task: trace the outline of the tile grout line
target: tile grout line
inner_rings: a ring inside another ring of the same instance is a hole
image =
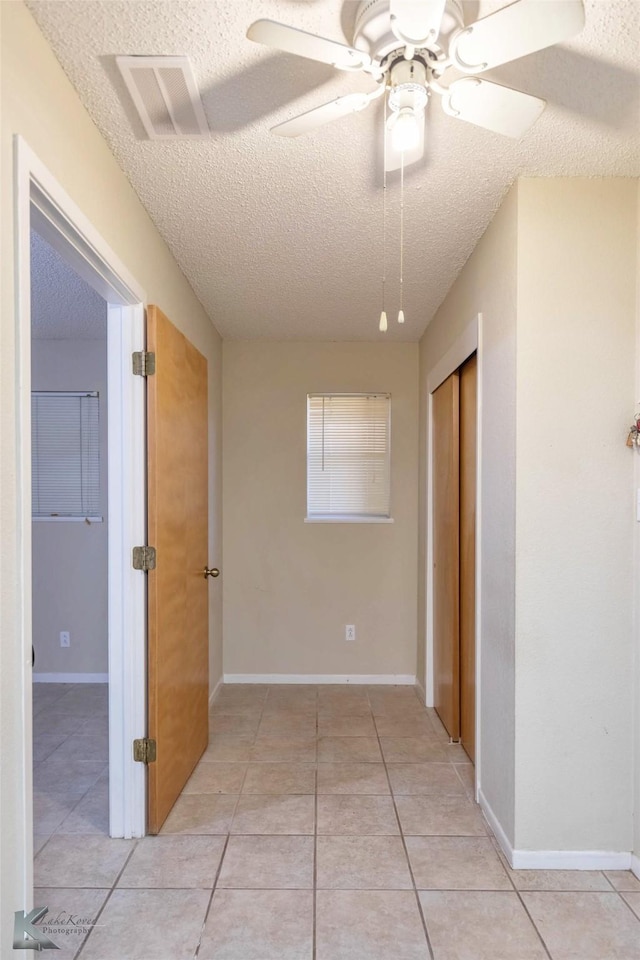
[[[640,923],[640,917],[633,909],[622,894],[621,891],[616,891],[627,909],[631,912],[632,916]],[[625,893],[632,893],[635,891],[623,891]]]
[[[532,926],[549,960],[553,960],[549,949],[539,929],[535,922],[511,876],[509,871],[502,862],[501,854],[496,848],[495,839],[492,831],[487,836],[495,850],[508,881],[511,885],[512,890],[516,895]],[[461,776],[454,761],[449,761],[462,785],[468,798],[469,795],[467,786]]]
[[[435,960],[435,955],[431,942],[423,910],[406,844],[405,838],[401,823],[391,782],[386,760],[382,748],[381,739],[378,730],[377,722],[369,696],[369,691],[367,691],[367,699],[370,706],[378,741],[378,746],[380,751],[389,788],[390,795],[399,831],[400,838],[404,852],[413,888],[414,895],[422,924],[430,959]]]
[[[510,868],[506,869],[498,850],[496,848],[496,853],[500,861],[506,876],[522,907],[525,912],[549,959],[553,960],[551,953],[527,906],[524,901],[520,891],[516,886],[514,881],[510,873]],[[495,844],[493,844],[495,850]]]
[[[138,845],[139,841],[136,839],[132,848],[129,852],[110,889],[105,900],[95,918],[96,922],[92,927],[74,956],[73,960],[78,960],[82,953],[93,932],[98,921],[104,912],[115,890],[119,880],[126,868]]]
[[[239,886],[219,887],[216,891],[246,891],[255,892],[275,890],[284,892],[291,891],[307,893],[312,889],[308,886],[288,886],[276,885],[274,886]],[[382,888],[378,886],[352,887],[354,886],[334,886],[322,888],[320,892],[359,892],[382,893],[394,892],[411,893],[413,888]],[[428,889],[422,892],[466,894],[471,893],[502,893],[509,894],[514,891],[501,888],[476,888],[440,887]],[[196,886],[190,887],[180,886],[132,887],[120,885],[117,889],[133,892],[138,891],[182,891],[211,890],[211,886]],[[609,895],[607,891],[557,891],[541,890],[539,891],[523,891],[534,893],[569,893],[595,895],[604,894]],[[91,891],[103,889],[99,887],[76,887],[64,889]],[[634,891],[624,891],[630,893]],[[368,838],[367,834],[364,839]]]
[[[51,833],[43,845],[33,857],[34,863],[47,846],[52,839],[57,836],[85,836],[82,834],[63,834],[60,829],[69,817],[76,809],[79,804],[96,784],[92,784],[84,793],[78,795],[79,799],[65,816],[58,826]],[[36,826],[34,818],[34,836],[39,835],[35,828]],[[100,834],[87,834],[90,836],[97,836],[95,835],[105,836],[101,832]],[[53,794],[44,794],[45,797],[51,797]]]
[[[316,960],[316,887],[317,865],[317,768],[318,718],[318,691],[316,686],[315,697],[315,737],[313,738],[315,754],[314,765],[314,794],[313,865],[312,908],[312,960]],[[257,741],[265,707],[271,691],[267,690],[259,723],[254,743]],[[253,834],[250,836],[274,836],[271,834]],[[289,794],[289,796],[301,796],[307,794]],[[263,761],[266,763],[279,761]],[[297,888],[282,888],[287,890]],[[278,739],[277,735],[271,739]],[[292,761],[280,761],[286,763]],[[289,836],[297,836],[296,833]]]
[[[77,809],[79,805],[96,786],[102,774],[101,773],[97,780],[82,794],[81,794],[79,799],[53,833],[51,837],[58,835],[70,836],[71,835],[81,836],[84,834],[65,834],[61,829],[69,818]],[[98,835],[102,836],[104,834],[101,833],[97,834],[87,834],[90,835]],[[107,819],[109,819],[109,812],[107,812]],[[108,836],[109,825],[107,828],[107,834]]]
[[[215,876],[211,892],[202,922],[200,933],[194,954],[194,960],[198,957],[207,921],[209,917],[212,905],[223,863],[230,837],[228,832],[224,840],[223,849]]]
[[[213,884],[207,906],[203,919],[199,937],[194,954],[194,960],[198,957],[200,950],[204,933],[213,903],[214,895],[216,891],[223,865],[230,839],[233,823],[244,787],[249,767],[248,768],[248,761],[245,765],[245,769],[240,789],[236,797],[236,801],[232,812],[229,821],[228,829],[224,838],[223,850],[220,859],[215,875]],[[258,729],[264,713],[264,709],[268,694],[268,690],[263,699],[262,708],[258,725]],[[210,743],[211,731],[210,716],[208,712],[209,735],[208,739]],[[257,729],[251,742],[253,745],[257,736]]]
[[[551,953],[546,943],[525,902],[524,901],[520,891],[517,888],[509,876],[510,883],[511,882],[517,897],[520,903],[531,923],[533,928],[550,960],[553,960]]]
[[[104,770],[88,788],[84,791],[78,794],[78,798],[76,802],[53,831],[52,831],[43,845],[33,857],[34,863],[39,855],[43,852],[53,838],[57,836],[83,836],[83,834],[66,834],[60,829],[64,824],[75,811],[81,802],[85,799],[88,794],[97,784],[104,772]],[[62,746],[70,737],[78,735],[74,732],[68,734],[59,746]],[[33,828],[34,837],[38,834],[36,828],[37,825],[34,817]],[[52,758],[48,757],[44,760],[34,764],[34,768],[47,760]],[[43,793],[43,797],[51,797],[53,793]],[[65,763],[64,759],[52,762],[61,763]],[[105,766],[109,771],[109,764],[107,759]],[[63,699],[69,691],[68,691],[58,699]],[[32,790],[34,801],[35,799],[35,790]],[[104,834],[89,834],[93,836]],[[38,738],[34,733],[34,739]]]
[[[612,891],[616,893],[625,906],[632,914],[636,920],[640,921],[640,916],[636,913],[623,895],[625,893],[632,893],[636,891],[622,891],[616,888],[611,880],[607,875],[606,871],[600,871],[607,882],[611,887]]]
[[[229,828],[227,832],[228,838],[231,834],[234,820],[244,788],[249,769],[250,760],[245,762],[245,769],[241,785],[239,790],[231,817],[229,821]],[[268,690],[263,699],[262,706],[258,723],[255,734],[252,741],[252,747],[254,746],[257,738],[258,732],[264,713],[265,707],[268,697]],[[226,844],[225,846],[225,853],[226,851]],[[220,865],[222,865],[222,860]]]
[[[551,955],[543,938],[521,897],[513,881],[505,869],[505,874],[528,917],[548,957],[552,960]],[[405,850],[415,888],[421,915],[427,936],[429,947],[432,950],[430,941],[428,935],[426,920],[423,914],[422,907],[415,885],[415,880],[408,853],[406,849],[405,838],[397,811],[395,800],[395,796],[392,789],[392,793],[394,808],[398,817],[398,821]],[[467,786],[458,771],[457,766],[454,760],[448,760],[447,763],[452,767],[458,779],[461,783],[464,789],[466,796],[469,797]],[[387,763],[383,753],[383,760],[388,776]],[[455,888],[455,892],[460,892],[459,889]],[[432,726],[437,736],[437,730]],[[490,891],[481,891],[484,892],[492,892]],[[443,893],[447,891],[439,891]],[[391,784],[389,780],[391,790]]]
[[[41,704],[37,710],[33,711],[33,715],[34,717],[43,710],[59,702],[69,691],[64,689],[63,691],[49,703]],[[32,692],[32,702],[35,707],[36,696]],[[32,687],[37,687],[41,685],[32,681]],[[53,686],[58,686],[62,687],[66,685],[62,684],[56,684]]]
[[[453,761],[447,761],[453,769],[460,783],[462,784],[465,795],[469,799],[477,806],[478,806],[474,793],[470,793],[467,785],[460,774],[457,768],[459,766],[465,766],[465,764],[457,764]],[[489,825],[483,813],[482,815],[488,828]]]

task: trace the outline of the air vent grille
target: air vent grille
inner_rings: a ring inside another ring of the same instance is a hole
[[[201,138],[209,135],[209,129],[200,96],[189,60],[185,57],[119,56],[116,61],[147,133],[150,139]]]

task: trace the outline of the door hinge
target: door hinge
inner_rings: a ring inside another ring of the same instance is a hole
[[[137,351],[132,354],[132,360],[133,374],[146,377],[155,374],[155,352]]]
[[[133,550],[132,564],[134,569],[138,570],[147,571],[155,569],[156,565],[156,549],[151,546],[135,546]]]
[[[133,739],[133,755],[134,761],[148,764],[156,761],[156,740],[147,738]]]

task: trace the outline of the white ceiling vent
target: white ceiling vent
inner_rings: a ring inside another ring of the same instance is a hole
[[[209,129],[200,96],[188,57],[166,56],[117,56],[116,61],[148,135],[150,139],[200,138],[209,136]]]

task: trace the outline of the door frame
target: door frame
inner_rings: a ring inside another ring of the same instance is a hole
[[[27,903],[31,899],[33,887],[32,676],[31,657],[32,632],[31,515],[31,350],[30,235],[32,226],[108,304],[107,336],[109,481],[108,488],[109,744],[110,779],[109,802],[111,836],[134,837],[145,835],[145,766],[133,762],[131,740],[146,735],[146,578],[128,564],[132,546],[146,542],[145,381],[132,375],[131,352],[145,348],[144,312],[145,292],[83,213],[20,135],[14,137],[14,199],[16,302],[16,393],[18,496],[16,521],[18,548],[20,676],[13,677],[16,689],[21,691],[19,712],[13,732],[22,748],[19,778],[22,819],[15,827],[21,834],[23,892]]]
[[[426,696],[426,705],[433,708],[434,698],[433,582],[433,392],[476,351],[478,360],[477,379],[477,402],[476,517],[475,594],[476,601],[475,640],[476,655],[475,670],[476,699],[475,708],[476,755],[475,760],[475,791],[477,800],[481,782],[481,609],[482,595],[481,590],[482,496],[481,484],[482,440],[482,386],[483,370],[482,313],[478,313],[476,317],[466,326],[441,359],[434,364],[427,373],[426,514],[425,613],[425,676],[422,680]]]

